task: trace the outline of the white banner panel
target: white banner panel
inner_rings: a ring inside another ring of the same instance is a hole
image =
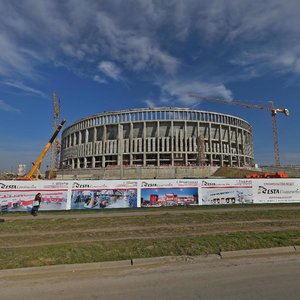
[[[31,207],[36,194],[40,192],[42,195],[42,199],[40,207],[40,210],[65,210],[67,206],[67,198],[69,182],[67,181],[42,181],[0,181],[0,211],[23,211],[27,210],[27,207]]]
[[[122,208],[137,207],[137,197],[138,181],[107,180],[99,180],[95,181],[74,181],[72,185],[71,192],[71,209],[93,209],[116,208]]]
[[[287,203],[300,202],[300,179],[276,178],[272,179],[257,179],[253,180],[254,203]]]
[[[145,180],[141,181],[141,206],[145,207],[152,206],[150,207],[173,206],[198,205],[198,180],[186,179],[180,179],[178,180]]]
[[[200,187],[200,204],[205,205],[210,205],[233,204],[249,204],[253,203],[254,198],[253,200],[252,180],[246,179],[204,179],[199,181]]]
[[[267,203],[293,203],[300,202],[300,179],[293,179],[272,178],[268,179],[186,179],[144,180],[120,180],[50,181],[46,180],[32,181],[0,181],[0,212],[26,211],[31,207],[35,196],[39,191],[42,195],[42,200],[40,210],[92,209],[117,208],[153,207],[170,206],[236,204]]]

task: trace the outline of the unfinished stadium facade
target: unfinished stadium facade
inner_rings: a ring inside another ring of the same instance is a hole
[[[68,169],[91,169],[115,167],[142,167],[213,166],[225,166],[234,167],[253,166],[254,162],[252,135],[252,129],[249,123],[235,116],[213,112],[179,108],[143,108],[101,113],[79,120],[64,130],[62,134],[61,165]]]

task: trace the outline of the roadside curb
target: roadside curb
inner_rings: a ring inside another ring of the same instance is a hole
[[[220,252],[220,255],[222,259],[244,257],[259,256],[285,254],[294,254],[298,251],[300,251],[300,246],[288,246],[286,247],[266,248],[261,249],[243,250],[234,251]]]
[[[178,264],[208,263],[220,261],[224,259],[234,259],[272,256],[281,255],[294,255],[300,254],[300,246],[289,246],[287,247],[282,247],[259,249],[220,252],[220,254],[212,254],[196,256],[171,256],[148,258],[131,259],[119,261],[99,262],[91,263],[71,264],[36,267],[31,267],[15,269],[8,269],[0,270],[0,279],[12,277],[39,276],[49,274],[76,273],[92,271],[103,272],[110,272],[114,270],[128,270],[128,268],[136,269],[144,267],[153,268],[165,265]]]

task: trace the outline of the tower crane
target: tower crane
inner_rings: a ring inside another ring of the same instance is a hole
[[[289,110],[287,109],[275,108],[275,105],[273,101],[267,101],[270,103],[270,107],[266,106],[258,105],[253,105],[245,103],[239,102],[241,101],[227,99],[219,98],[215,98],[194,94],[190,94],[190,97],[195,98],[202,99],[210,101],[226,103],[229,104],[242,106],[248,108],[252,108],[270,111],[271,112],[272,122],[272,127],[274,143],[274,147],[275,163],[276,166],[280,166],[279,144],[278,139],[277,126],[277,122],[276,117],[277,113],[282,113],[286,116],[289,116]]]
[[[55,177],[56,170],[58,166],[59,162],[60,144],[59,138],[57,137],[56,137],[51,147],[50,158],[50,164],[49,179]],[[56,128],[57,128],[59,124],[60,110],[60,101],[58,97],[57,96],[55,91],[53,91],[52,95],[54,111],[53,109],[53,119],[52,128],[54,132]]]

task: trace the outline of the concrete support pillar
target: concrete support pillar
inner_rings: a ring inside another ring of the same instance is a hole
[[[228,146],[229,156],[229,166],[232,166],[232,156],[231,141],[231,135],[230,137],[231,133],[231,126],[229,126],[228,129],[228,144],[229,148]]]
[[[141,123],[143,124],[143,131],[142,144],[143,152],[142,150],[143,154],[143,166],[146,166],[146,156],[147,146],[146,131],[146,124],[145,122]]]
[[[219,128],[219,143],[220,151],[219,149],[220,157],[220,166],[223,166],[223,155],[224,155],[223,151],[222,132],[222,126],[220,123]]]
[[[187,134],[187,123],[188,122],[184,121],[184,126],[183,139],[184,145],[183,143],[184,149],[184,159],[185,157],[184,165],[187,166],[188,164],[188,149],[187,136],[186,132]]]
[[[171,151],[170,149],[171,153],[171,165],[174,166],[174,123],[175,122],[171,121]]]
[[[209,123],[208,132],[209,130],[208,138],[209,148],[210,152],[209,150],[210,153],[209,160],[210,165],[213,165],[213,156],[212,158],[213,154],[212,144],[211,137],[211,123]]]
[[[157,147],[158,151],[157,149],[157,166],[160,166],[160,158],[158,153],[160,153],[161,143],[162,142],[159,137],[160,135],[160,123],[158,120],[157,125],[157,131],[156,135]]]
[[[130,166],[134,165],[133,164],[133,154],[132,154],[134,150],[133,149],[133,123],[130,123],[130,129],[129,138],[130,156]]]
[[[105,157],[104,153],[106,153],[106,148],[105,150],[106,146],[107,128],[105,124],[103,127],[103,137],[102,142],[103,140],[102,145],[102,154],[103,152],[102,159],[102,168],[105,168]]]

